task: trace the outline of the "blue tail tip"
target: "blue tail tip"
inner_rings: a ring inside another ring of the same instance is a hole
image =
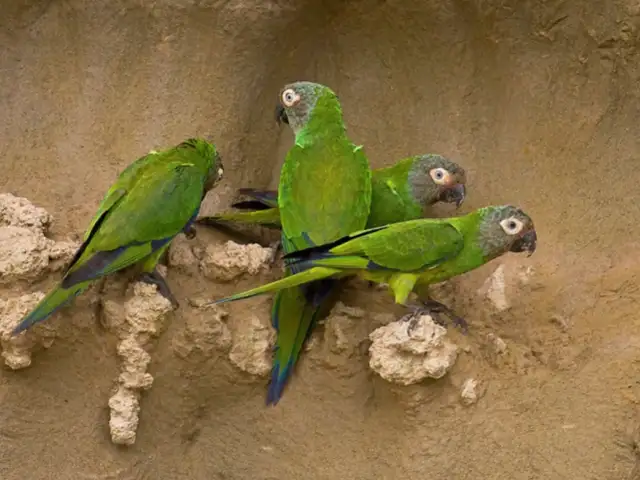
[[[280,400],[282,396],[283,390],[283,386],[276,386],[278,387],[273,389],[271,384],[267,392],[266,401],[266,406],[276,406]]]
[[[279,402],[288,383],[290,368],[288,368],[281,374],[279,365],[274,365],[272,372],[271,380],[268,388],[266,400],[266,404],[274,406]]]
[[[22,323],[18,325],[11,331],[11,336],[14,337],[21,333],[27,329],[28,329],[30,325]]]
[[[226,303],[230,300],[226,298],[222,298],[224,299],[210,301],[205,303],[204,302],[204,306],[213,305],[217,305],[221,304]]]

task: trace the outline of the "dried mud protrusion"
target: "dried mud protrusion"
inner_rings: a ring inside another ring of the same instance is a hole
[[[31,204],[27,199],[7,194],[0,194],[0,284],[11,284],[19,280],[27,280],[31,281],[39,279],[45,272],[57,270],[71,259],[79,244],[71,242],[56,242],[46,237],[51,220],[51,216],[44,210]]]
[[[396,321],[375,330],[368,336],[372,342],[369,350],[370,356],[369,367],[387,381],[403,385],[409,385],[417,383],[427,378],[439,379],[449,371],[457,359],[458,347],[445,338],[447,332],[445,328],[435,323],[429,315],[423,315],[416,319],[417,323],[409,333],[409,323],[402,320]]]
[[[232,345],[232,335],[226,323],[228,316],[227,312],[220,306],[209,304],[204,300],[191,301],[193,310],[183,317],[184,325],[182,332],[175,336],[172,341],[172,347],[175,354],[180,358],[186,360],[193,358],[211,358],[222,353],[228,353]]]
[[[39,291],[28,293],[24,292],[14,293],[16,285],[22,286],[21,281],[36,281],[49,272],[59,270],[70,260],[78,247],[78,243],[68,242],[57,242],[46,237],[52,218],[46,210],[35,206],[25,198],[4,193],[0,195],[0,285],[12,290],[11,294],[0,299],[0,342],[4,362],[9,368],[16,370],[28,367],[31,363],[32,350],[42,347],[47,348],[54,342],[55,330],[50,322],[43,322],[16,336],[10,334],[27,313],[46,295]]]
[[[200,268],[205,277],[212,280],[220,282],[230,282],[245,274],[255,275],[270,268],[272,257],[273,259],[273,249],[263,247],[257,244],[250,244],[244,245],[238,244],[232,241],[228,241],[222,245],[217,244],[207,246],[200,255]]]
[[[56,335],[55,330],[49,322],[43,322],[16,336],[11,335],[12,331],[19,322],[45,295],[41,292],[35,292],[6,300],[0,299],[0,344],[2,348],[2,356],[6,365],[13,370],[23,369],[31,365],[31,355],[35,348],[49,348],[53,343]]]
[[[229,353],[229,361],[243,371],[259,377],[266,377],[271,370],[273,347],[275,340],[275,331],[270,324],[269,307],[271,299],[266,297],[259,307],[250,312],[234,323],[232,348]],[[258,314],[252,312],[263,312]]]
[[[162,330],[165,317],[172,309],[171,302],[158,293],[155,286],[140,282],[135,282],[132,287],[133,295],[122,305],[112,301],[105,301],[104,308],[106,326],[115,332],[119,339],[117,351],[121,361],[121,372],[118,378],[116,391],[109,400],[110,416],[109,426],[113,443],[125,445],[131,445],[135,443],[139,417],[141,392],[150,388],[154,378],[147,372],[151,357],[147,350],[153,339],[159,335]]]

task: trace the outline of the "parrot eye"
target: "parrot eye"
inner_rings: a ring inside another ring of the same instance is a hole
[[[514,217],[510,217],[505,219],[500,222],[500,225],[505,232],[510,235],[516,235],[520,233],[524,226],[522,222],[518,219]]]
[[[285,90],[282,94],[281,98],[283,103],[285,107],[292,107],[298,103],[301,97],[297,94],[295,90],[290,88],[290,89]]]
[[[436,184],[443,185],[449,183],[450,179],[450,173],[446,169],[439,167],[441,168],[437,168],[431,169],[429,173],[432,179]]]

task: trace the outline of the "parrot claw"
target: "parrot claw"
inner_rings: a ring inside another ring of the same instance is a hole
[[[190,240],[194,239],[196,236],[196,229],[194,225],[190,225],[184,229],[184,233],[187,239]]]
[[[407,314],[400,318],[400,321],[409,322],[407,328],[407,332],[408,336],[411,336],[418,323],[418,320],[423,312],[420,311],[420,307],[410,307],[413,311]]]
[[[401,318],[405,321],[410,321],[407,332],[410,334],[417,324],[417,320],[421,315],[426,314],[430,315],[434,321],[441,326],[446,327],[447,323],[442,317],[444,316],[449,317],[453,324],[458,327],[466,334],[468,331],[468,324],[465,319],[457,315],[447,306],[439,302],[431,299],[427,301],[421,301],[421,306],[408,306],[413,311]]]
[[[170,301],[174,309],[179,308],[179,303],[171,291],[163,276],[155,270],[151,273],[145,272],[140,276],[139,280],[145,283],[157,286],[158,293]]]
[[[282,249],[282,241],[278,240],[269,245],[269,246],[273,251],[270,261],[270,264],[273,265],[276,263],[279,254]]]

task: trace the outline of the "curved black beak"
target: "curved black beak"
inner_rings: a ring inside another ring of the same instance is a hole
[[[527,256],[531,256],[535,252],[537,243],[537,236],[535,230],[530,230],[512,244],[510,251],[518,253],[523,252],[529,252]]]
[[[284,107],[280,104],[276,105],[275,114],[276,121],[279,125],[282,123],[289,124],[288,118]]]
[[[444,202],[451,203],[455,203],[458,209],[464,201],[466,193],[466,190],[464,184],[455,184],[455,185],[443,191],[441,195],[439,200]]]

